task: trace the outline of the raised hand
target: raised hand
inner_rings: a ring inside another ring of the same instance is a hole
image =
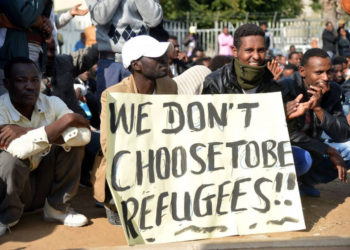
[[[70,14],[73,16],[82,16],[86,15],[89,11],[88,9],[82,10],[78,8],[82,5],[80,4],[75,5],[70,11]]]
[[[300,103],[301,99],[303,98],[303,94],[299,94],[294,100],[289,102],[285,105],[286,113],[288,119],[293,119],[300,116],[304,115],[310,108],[310,103],[308,102]]]
[[[267,62],[267,68],[270,70],[274,77],[275,82],[276,81],[280,79],[282,73],[282,69],[281,69],[277,60],[273,59],[272,60],[271,62]]]

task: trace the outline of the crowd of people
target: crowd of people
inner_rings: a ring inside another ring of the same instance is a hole
[[[59,17],[54,14],[52,0],[0,1],[0,225],[0,235],[18,223],[24,212],[43,208],[44,219],[62,223],[68,226],[79,227],[88,224],[88,218],[74,211],[70,205],[80,185],[92,187],[95,200],[105,209],[108,220],[111,224],[120,224],[117,211],[106,181],[106,118],[107,92],[145,94],[185,94],[189,95],[238,93],[243,94],[281,92],[283,100],[298,180],[300,194],[318,197],[320,193],[315,184],[329,182],[337,178],[347,182],[347,170],[350,166],[350,126],[349,102],[350,98],[350,53],[349,33],[339,24],[337,39],[333,32],[333,25],[328,21],[324,34],[323,48],[313,48],[302,54],[291,45],[288,57],[283,55],[267,56],[271,43],[266,22],[259,24],[244,24],[236,29],[232,38],[226,26],[218,37],[220,54],[212,58],[206,57],[199,43],[195,27],[191,27],[188,37],[183,41],[188,50],[181,50],[177,38],[167,33],[162,26],[163,13],[160,4],[154,0],[105,1],[101,0],[86,0],[89,10],[83,10],[76,6]],[[57,30],[77,15],[84,15],[90,11],[96,43],[90,46],[85,43],[87,36],[83,35],[71,54],[59,54]]]

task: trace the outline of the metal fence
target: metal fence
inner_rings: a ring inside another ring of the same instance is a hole
[[[311,46],[312,39],[317,38],[319,47],[323,46],[321,36],[324,27],[322,19],[281,19],[278,21],[268,23],[268,29],[271,34],[272,40],[272,46],[279,49],[282,54],[287,53],[290,45],[294,44],[297,49],[304,51]],[[218,47],[217,38],[224,26],[228,27],[229,32],[233,34],[236,28],[244,23],[243,21],[235,21],[231,22],[217,22],[213,23],[213,28],[207,29],[197,29],[197,33],[202,47],[208,56],[215,56],[218,52]],[[79,34],[81,32],[87,27],[91,25],[91,22],[89,14],[83,17],[75,17],[69,24],[58,31],[63,35],[64,40],[64,44],[62,48],[62,53],[70,53],[73,49],[76,42],[80,39]],[[197,25],[194,23],[168,21],[164,21],[164,27],[169,33],[171,35],[177,36],[180,46],[188,33],[189,27]],[[252,23],[258,24],[257,21]]]
[[[295,45],[298,50],[304,51],[311,46],[311,41],[316,38],[319,46],[322,47],[322,41],[321,37],[323,29],[323,21],[320,19],[306,19],[302,20],[294,19],[282,19],[277,22],[268,22],[268,30],[272,38],[272,48],[278,48],[282,54],[287,53],[291,44]],[[229,33],[233,34],[236,28],[243,24],[243,21],[238,21],[236,22],[215,22],[213,28],[209,29],[197,29],[197,33],[202,47],[208,56],[212,56],[218,54],[218,47],[217,38],[224,27],[228,27]],[[169,33],[178,37],[179,43],[182,43],[185,34],[187,34],[190,25],[182,25],[181,28],[174,29],[170,24],[169,26],[165,26]],[[257,20],[256,22],[251,22],[258,24]]]

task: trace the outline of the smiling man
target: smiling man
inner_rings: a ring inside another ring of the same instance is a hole
[[[313,162],[311,169],[304,175],[300,177],[301,184],[300,188],[305,194],[313,196],[319,196],[320,192],[312,186],[316,184],[329,182],[338,177],[341,181],[345,182],[347,178],[346,168],[350,166],[349,160],[345,162],[336,149],[323,142],[320,135],[324,132],[330,137],[332,142],[344,142],[350,137],[350,129],[343,111],[340,98],[341,94],[340,86],[334,82],[330,82],[331,70],[331,61],[327,52],[321,49],[315,48],[307,51],[303,56],[299,72],[295,72],[292,78],[285,78],[279,82],[290,97],[302,96],[301,105],[308,105],[308,111],[303,115],[289,121],[288,126],[292,145],[298,146],[310,152]],[[341,153],[349,152],[349,148],[343,147]]]
[[[4,234],[8,228],[18,223],[24,211],[29,211],[44,207],[44,219],[52,221],[58,221],[68,226],[78,227],[87,224],[88,220],[84,215],[76,213],[70,207],[70,201],[78,191],[80,176],[80,168],[84,153],[83,145],[87,144],[90,139],[89,123],[84,117],[69,110],[62,100],[56,97],[49,97],[40,93],[40,86],[41,74],[35,63],[26,57],[16,57],[7,63],[4,70],[5,76],[4,82],[8,92],[0,97],[0,148],[4,151],[0,151],[0,236]]]
[[[207,76],[204,83],[203,94],[234,93],[262,93],[280,91],[279,87],[273,80],[274,77],[267,67],[265,60],[265,33],[261,28],[253,24],[246,24],[238,27],[234,34],[234,41],[233,54],[235,58],[232,63],[225,66]]]

